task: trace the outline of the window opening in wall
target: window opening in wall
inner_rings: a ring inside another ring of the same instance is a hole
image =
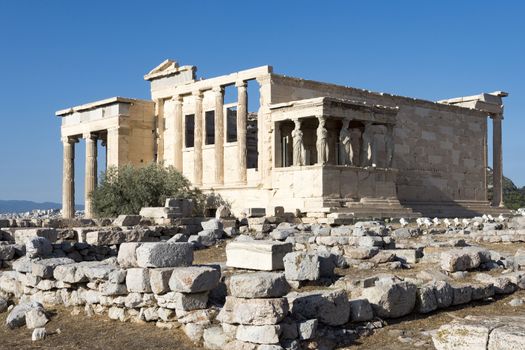
[[[205,112],[205,144],[208,145],[215,144],[215,111],[211,110],[213,111],[209,111]]]
[[[185,148],[194,147],[194,137],[195,119],[194,114],[190,114],[185,116]]]
[[[226,110],[227,135],[227,142],[236,142],[237,140],[237,108],[235,107],[228,107]]]

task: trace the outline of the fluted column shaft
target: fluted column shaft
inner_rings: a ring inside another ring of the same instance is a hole
[[[74,198],[74,161],[75,147],[74,147],[76,140],[68,138],[64,138],[62,141],[63,147],[63,183],[62,206],[62,214],[63,218],[73,218],[75,213]]]
[[[95,135],[91,134],[88,134],[83,136],[86,143],[86,153],[85,176],[85,217],[90,219],[93,215],[93,212],[91,196],[96,187],[97,183],[97,140]]]
[[[196,91],[198,92],[194,92],[195,102],[195,107],[194,116],[195,120],[194,131],[194,182],[193,180],[194,185],[202,185],[203,164],[202,155],[203,133],[203,117],[202,104],[203,96],[201,91]]]
[[[175,134],[174,141],[174,166],[178,171],[182,173],[183,169],[183,128],[182,124],[183,114],[182,110],[183,104],[183,97],[179,95],[174,98],[174,130]]]
[[[215,93],[215,128],[214,132],[215,136],[215,182],[218,184],[224,184],[224,117],[223,113],[224,99],[224,90],[222,87],[218,87],[213,90]]]
[[[245,184],[247,181],[247,121],[247,107],[248,100],[247,93],[247,83],[243,81],[236,83],[238,90],[237,117],[237,135],[238,157],[238,178],[240,183]]]
[[[491,116],[493,124],[493,192],[492,205],[496,207],[503,207],[503,191],[502,187],[503,183],[502,156],[502,120],[503,118],[501,114],[495,114]]]

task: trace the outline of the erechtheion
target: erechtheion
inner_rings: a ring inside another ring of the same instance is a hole
[[[74,144],[83,138],[86,143],[85,213],[88,218],[93,214],[88,195],[97,185],[97,147],[99,142],[106,147],[107,166],[117,166],[129,163],[136,165],[156,162],[175,167],[203,191],[214,191],[230,202],[235,213],[245,208],[271,208],[282,206],[287,211],[300,211],[311,217],[382,216],[406,216],[415,215],[458,216],[490,211],[502,206],[502,162],[501,129],[504,92],[484,93],[434,102],[296,78],[275,74],[270,66],[263,66],[208,79],[197,79],[195,66],[180,66],[174,61],[166,60],[143,77],[151,83],[151,101],[116,97],[58,111],[56,115],[62,118],[61,134],[64,149],[63,170],[63,216],[74,216]],[[487,201],[487,119],[492,119],[493,171],[493,201]],[[235,100],[228,104],[225,98],[236,94]],[[253,92],[259,99],[247,98]]]

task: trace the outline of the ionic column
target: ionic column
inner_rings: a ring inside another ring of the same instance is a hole
[[[164,145],[165,137],[164,133],[165,129],[164,108],[164,99],[157,99],[155,102],[155,112],[157,123],[157,160],[156,158],[157,163],[164,163]]]
[[[238,90],[237,119],[237,136],[238,158],[238,178],[240,183],[245,184],[247,181],[247,142],[246,138],[247,130],[247,84],[244,80],[236,83]]]
[[[178,171],[182,173],[183,169],[183,133],[182,126],[183,112],[182,114],[183,99],[181,95],[173,97],[174,105],[174,133],[175,131],[174,140],[174,166]]]
[[[503,207],[503,196],[502,185],[503,181],[502,179],[503,175],[502,164],[502,121],[503,117],[502,114],[494,114],[490,116],[492,120],[493,124],[493,191],[492,206],[497,207]]]
[[[224,97],[224,91],[223,87],[219,86],[219,87],[214,88],[215,98],[215,131],[214,129],[215,137],[215,182],[218,184],[224,184],[224,117],[223,113]]]
[[[86,153],[85,176],[85,218],[91,218],[93,214],[92,206],[91,193],[95,190],[97,183],[97,140],[96,135],[89,133],[91,134],[85,134],[84,137],[86,144]]]
[[[202,104],[203,96],[201,91],[197,91],[193,93],[195,100],[195,108],[194,113],[195,117],[194,136],[194,178],[193,185],[202,185],[202,177],[203,171],[202,167],[203,163],[202,158],[203,131],[203,119]]]
[[[62,214],[63,218],[74,218],[75,212],[74,189],[74,164],[75,146],[76,140],[68,137],[62,139],[63,149],[63,185],[62,208]]]

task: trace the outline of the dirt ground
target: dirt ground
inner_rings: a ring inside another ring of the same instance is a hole
[[[103,316],[86,317],[83,313],[77,316],[71,316],[71,309],[60,307],[53,308],[47,307],[47,310],[54,314],[45,328],[50,334],[46,339],[36,342],[31,341],[32,330],[23,327],[13,330],[4,325],[8,312],[0,314],[0,349],[85,349],[102,350],[113,349],[118,350],[123,349],[178,349],[183,350],[200,349],[191,343],[180,329],[169,330],[157,328],[154,323],[136,323],[115,321]],[[60,328],[59,334],[55,331]]]

